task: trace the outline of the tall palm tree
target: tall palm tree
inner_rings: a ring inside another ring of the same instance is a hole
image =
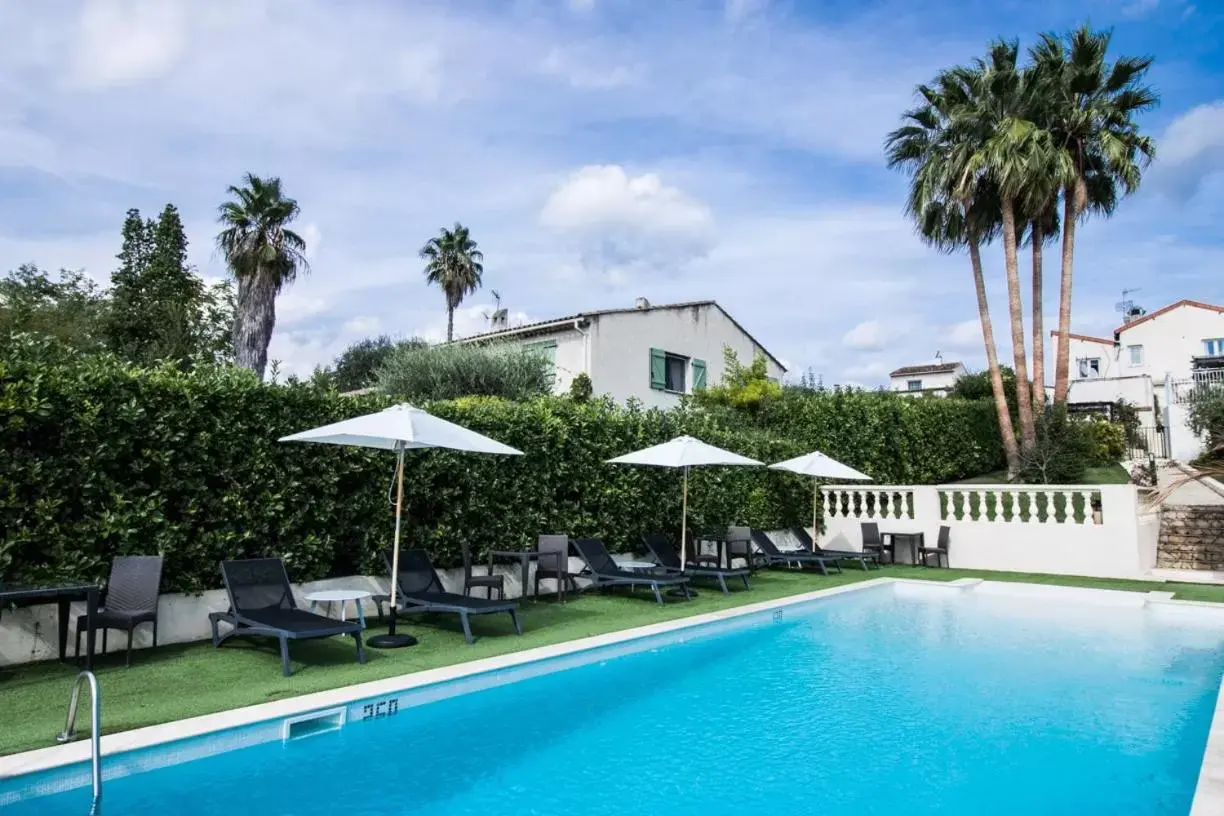
[[[933,85],[917,87],[923,103],[903,114],[903,125],[887,136],[886,149],[889,167],[906,169],[912,177],[905,209],[925,242],[947,254],[967,248],[970,260],[995,407],[1010,478],[1014,478],[1019,471],[1019,451],[1004,389],[987,297],[980,248],[999,234],[998,192],[988,178],[975,187],[960,182],[964,169],[957,164],[966,155],[962,142],[969,134],[952,126],[954,111],[970,99],[969,75],[956,69],[941,74]]]
[[[427,283],[440,286],[446,299],[447,313],[447,342],[452,341],[454,332],[454,313],[467,295],[476,291],[482,283],[483,255],[470,235],[467,228],[456,222],[452,230],[443,228],[438,236],[430,239],[419,251],[420,257],[426,261],[425,274]]]
[[[1041,414],[1046,408],[1044,312],[1043,281],[1043,252],[1045,243],[1056,238],[1059,233],[1059,225],[1057,209],[1057,190],[1051,197],[1043,201],[1039,191],[1034,197],[1033,204],[1025,215],[1028,222],[1028,241],[1032,257],[1032,301],[1031,305],[1032,323],[1032,397],[1034,414]]]
[[[1055,365],[1055,403],[1066,402],[1069,379],[1069,342],[1074,246],[1078,221],[1088,212],[1111,214],[1119,199],[1134,192],[1139,186],[1142,170],[1153,158],[1155,150],[1152,140],[1141,134],[1133,117],[1159,103],[1159,95],[1142,82],[1153,60],[1149,57],[1122,57],[1111,64],[1105,60],[1111,37],[1110,32],[1095,32],[1084,25],[1064,37],[1045,33],[1030,51],[1036,86],[1033,118],[1050,136],[1054,147],[1064,155],[1056,182],[1062,191],[1063,205],[1060,290],[1057,355]]]
[[[267,363],[267,351],[275,324],[275,299],[280,290],[310,268],[305,257],[306,244],[302,237],[287,227],[299,214],[298,202],[283,195],[279,177],[262,178],[247,172],[242,186],[230,186],[227,192],[234,198],[219,206],[219,223],[224,227],[216,237],[216,245],[238,283],[233,338],[236,365],[253,370],[262,381]]]

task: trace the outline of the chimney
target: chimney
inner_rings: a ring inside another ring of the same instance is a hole
[[[494,311],[490,319],[490,327],[492,331],[498,331],[508,328],[508,309],[501,308]]]
[[[643,310],[650,309],[651,305],[647,298],[643,297],[637,297],[635,300],[635,308],[638,310]]]

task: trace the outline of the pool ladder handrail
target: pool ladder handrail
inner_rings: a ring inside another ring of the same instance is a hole
[[[90,688],[91,702],[91,759],[92,801],[89,814],[93,816],[100,814],[102,790],[100,737],[101,731],[101,701],[98,681],[92,671],[83,671],[74,679],[66,721],[65,728],[56,738],[56,742],[63,743],[71,741],[75,734],[75,724],[82,682],[87,681]]]

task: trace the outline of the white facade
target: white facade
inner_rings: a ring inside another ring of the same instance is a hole
[[[1192,376],[1194,358],[1211,357],[1224,357],[1224,308],[1188,301],[1179,302],[1133,321],[1117,329],[1120,374],[1150,376],[1156,383],[1163,383],[1167,377],[1182,379]]]
[[[1115,344],[1112,339],[1075,334],[1070,334],[1069,339],[1069,378],[1072,383],[1087,380],[1098,380],[1124,376],[1125,372],[1120,371]],[[1051,350],[1054,355],[1053,359],[1057,360],[1058,337],[1057,332],[1051,332]]]
[[[649,407],[669,408],[679,404],[682,394],[692,393],[695,386],[720,384],[724,371],[724,346],[733,349],[743,365],[750,365],[757,354],[765,355],[769,377],[780,381],[786,368],[712,300],[692,303],[654,306],[645,303],[637,308],[599,311],[462,339],[455,342],[506,342],[537,348],[555,362],[554,394],[567,393],[575,377],[584,371],[591,379],[595,395],[609,394],[620,403],[634,397]]]
[[[966,368],[959,362],[902,367],[890,373],[890,389],[894,392],[912,396],[947,396],[958,380],[966,374]]]

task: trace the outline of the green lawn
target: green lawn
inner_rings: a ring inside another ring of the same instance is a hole
[[[1087,469],[1082,484],[1095,485],[1128,484],[1130,479],[1129,474],[1119,463],[1108,467],[1096,467]],[[956,482],[962,484],[1007,484],[1007,475],[1006,470],[1000,470]]]
[[[1155,583],[1058,576],[891,567],[869,573],[853,570],[828,577],[790,572],[761,572],[754,578],[752,591],[738,591],[726,598],[716,590],[705,589],[696,600],[657,606],[644,591],[635,596],[590,594],[563,605],[548,601],[524,604],[524,636],[515,637],[507,615],[474,622],[478,643],[467,646],[453,616],[440,616],[429,624],[414,623],[404,628],[421,638],[417,647],[391,651],[367,650],[367,664],[357,665],[351,641],[337,638],[290,645],[296,674],[283,679],[274,641],[232,641],[216,651],[207,643],[164,647],[137,653],[132,669],[124,669],[121,650],[95,662],[102,691],[105,732],[119,731],[427,669],[782,597],[881,576],[895,576],[942,580],[970,577],[1143,591],[1175,591],[1178,598],[1224,603],[1224,586]],[[0,755],[53,745],[55,734],[61,729],[74,670],[54,662],[14,667],[0,672]],[[88,717],[80,716],[78,726],[87,731]]]

